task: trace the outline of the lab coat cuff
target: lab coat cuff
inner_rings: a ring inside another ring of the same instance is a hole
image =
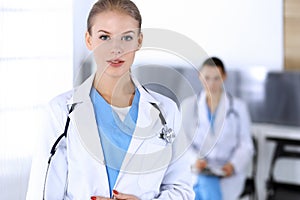
[[[239,162],[235,160],[231,160],[230,162],[232,165],[234,169],[234,172],[232,173],[236,173],[235,174],[240,172],[241,170],[241,166],[238,164]]]

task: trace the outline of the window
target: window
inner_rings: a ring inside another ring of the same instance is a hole
[[[72,0],[1,0],[0,5],[0,118],[0,199],[25,199],[26,192],[32,153],[36,136],[41,132],[41,115],[44,107],[50,99],[62,92],[69,90],[72,86],[73,69],[72,68],[73,41],[72,26]]]

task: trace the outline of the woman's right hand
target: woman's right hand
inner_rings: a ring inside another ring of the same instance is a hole
[[[109,198],[98,196],[93,196],[92,195],[91,200],[111,200],[113,199]]]
[[[205,168],[207,167],[207,161],[203,159],[198,159],[195,163],[195,168],[197,168],[197,170],[201,171]]]

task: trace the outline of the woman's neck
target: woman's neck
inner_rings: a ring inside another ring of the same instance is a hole
[[[209,108],[211,113],[215,113],[216,110],[219,104],[222,94],[222,92],[218,92],[220,93],[213,93],[215,94],[210,93],[210,94],[206,96],[206,100],[208,107]]]
[[[117,107],[126,107],[131,105],[135,92],[135,87],[131,79],[131,77],[129,73],[121,77],[113,77],[105,75],[105,73],[100,74],[96,72],[96,74],[93,85],[102,97],[110,104]]]

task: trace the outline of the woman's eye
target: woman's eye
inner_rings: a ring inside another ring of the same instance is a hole
[[[102,35],[98,38],[105,41],[110,39],[111,38],[107,35]]]
[[[220,81],[222,79],[220,77],[216,77],[215,76],[214,81]]]
[[[129,35],[125,35],[127,36],[124,36],[120,39],[125,41],[129,41],[133,40],[133,37]]]

